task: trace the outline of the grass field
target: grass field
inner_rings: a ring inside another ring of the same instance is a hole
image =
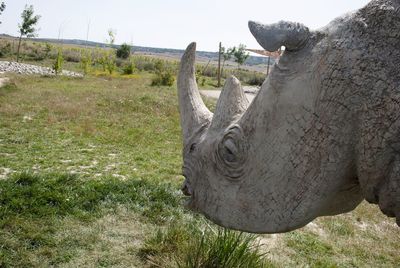
[[[321,218],[300,230],[286,234],[253,236],[220,229],[202,217],[184,210],[181,205],[182,197],[179,192],[181,165],[181,142],[176,87],[151,87],[151,73],[141,72],[127,78],[89,76],[82,79],[61,77],[46,77],[9,75],[12,83],[0,89],[0,267],[173,267],[400,267],[400,232],[393,220],[386,218],[377,207],[364,203],[353,212],[345,215]]]

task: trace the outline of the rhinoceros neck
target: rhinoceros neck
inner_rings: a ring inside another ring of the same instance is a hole
[[[248,139],[254,160],[253,165],[262,169],[250,172],[256,189],[262,189],[260,195],[264,199],[258,202],[265,204],[264,209],[275,214],[274,226],[281,225],[286,230],[296,228],[318,216],[336,214],[353,209],[362,199],[361,194],[354,194],[358,188],[355,172],[353,147],[351,142],[346,142],[352,134],[351,121],[347,120],[338,125],[339,119],[351,116],[344,106],[339,106],[342,100],[338,98],[336,103],[331,102],[321,103],[318,86],[312,83],[321,84],[318,80],[310,83],[309,74],[295,74],[287,77],[286,81],[274,81],[279,73],[274,74],[264,84],[260,92],[250,107],[239,122]],[[337,206],[329,206],[334,199],[340,196]],[[346,191],[352,191],[352,195],[347,196]]]

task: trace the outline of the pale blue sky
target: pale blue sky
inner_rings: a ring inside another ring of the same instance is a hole
[[[247,26],[247,20],[254,20],[266,23],[270,23],[282,20],[288,20],[301,22],[314,29],[324,26],[337,16],[359,8],[367,4],[369,0],[291,0],[281,1],[259,0],[203,0],[199,1],[189,0],[117,0],[111,1],[96,0],[5,0],[7,7],[1,18],[0,32],[9,34],[17,35],[17,26],[20,20],[20,16],[25,4],[33,4],[36,12],[42,16],[39,23],[39,37],[58,38],[60,28],[62,38],[75,39],[86,39],[87,25],[90,20],[89,40],[104,42],[107,38],[107,30],[111,28],[117,31],[116,43],[131,42],[135,45],[184,49],[192,41],[197,41],[199,50],[216,51],[220,40],[226,46],[233,46],[243,42],[248,48],[260,48],[249,32]]]

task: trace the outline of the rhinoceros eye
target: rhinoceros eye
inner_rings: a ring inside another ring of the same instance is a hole
[[[189,153],[195,152],[194,151],[196,148],[196,143],[194,143],[190,146]]]
[[[224,141],[223,148],[223,152],[222,152],[224,159],[228,162],[232,163],[237,161],[237,157],[238,151],[237,147],[233,140],[234,139],[228,139]]]
[[[216,167],[222,174],[228,178],[233,179],[238,179],[243,175],[245,164],[247,160],[247,154],[248,148],[246,140],[239,126],[233,126],[227,130],[222,138],[219,143],[216,155]]]

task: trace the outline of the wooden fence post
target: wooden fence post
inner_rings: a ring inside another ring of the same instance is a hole
[[[216,86],[220,87],[221,85],[221,51],[222,45],[220,41],[219,45],[218,60],[218,69],[217,73],[218,79],[218,85]]]

